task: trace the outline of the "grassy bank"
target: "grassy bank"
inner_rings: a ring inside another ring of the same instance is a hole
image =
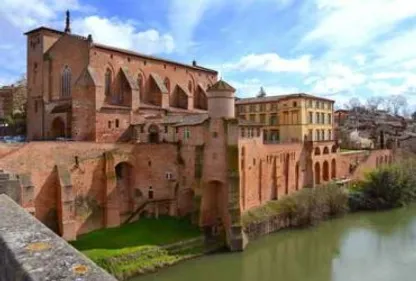
[[[116,228],[111,228],[95,231],[79,237],[78,240],[71,242],[72,245],[87,256],[97,264],[119,279],[123,280],[142,273],[152,272],[160,268],[174,264],[180,261],[203,253],[204,247],[199,228],[191,224],[189,220],[169,217],[160,217],[159,219],[143,218],[136,222]],[[173,245],[168,248],[162,245]]]

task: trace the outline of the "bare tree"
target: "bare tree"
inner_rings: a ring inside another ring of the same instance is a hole
[[[366,100],[367,108],[367,109],[374,112],[374,111],[378,110],[381,104],[383,104],[384,100],[382,97],[372,96],[374,97],[370,97]]]
[[[401,109],[407,106],[407,100],[404,96],[400,95],[394,95],[389,98],[389,103],[391,107],[391,113],[395,115],[398,115]]]
[[[352,110],[357,109],[361,107],[361,103],[359,99],[355,97],[353,98],[351,98],[345,106],[347,109]]]

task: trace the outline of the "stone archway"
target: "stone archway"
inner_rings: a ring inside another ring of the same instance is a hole
[[[149,126],[148,131],[148,142],[151,143],[158,143],[159,141],[159,127],[157,125],[153,124]]]
[[[317,185],[321,184],[321,178],[320,163],[318,162],[316,162],[314,168],[315,181],[315,185]]]
[[[323,181],[329,181],[329,163],[326,161],[324,161],[323,164]]]
[[[61,137],[65,137],[65,123],[61,117],[56,117],[52,122],[51,131],[52,137],[55,139]]]
[[[133,166],[126,162],[121,162],[115,166],[116,186],[118,196],[120,219],[122,223],[133,210],[133,201],[132,199],[134,195],[133,192]]]
[[[336,160],[334,159],[332,159],[331,166],[331,179],[335,179],[336,177]]]

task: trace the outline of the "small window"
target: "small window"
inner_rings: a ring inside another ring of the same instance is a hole
[[[243,128],[241,128],[241,137],[244,138],[245,138],[245,129]]]
[[[185,128],[184,133],[184,139],[186,140],[190,138],[190,132],[189,128]]]
[[[146,65],[147,65],[147,61],[144,61],[143,64]]]
[[[165,177],[167,180],[172,180],[173,178],[173,176],[171,172],[166,172]]]
[[[168,126],[164,126],[164,133],[168,133]]]
[[[256,164],[256,160],[257,159],[253,158],[253,166],[257,165]]]
[[[151,167],[152,163],[149,159],[148,164],[148,166]]]
[[[293,102],[293,107],[297,107],[297,102],[295,102],[297,101]]]
[[[111,129],[111,121],[108,121],[108,128]]]
[[[148,199],[153,199],[154,195],[152,188],[152,186],[149,186],[148,195]]]
[[[115,121],[115,127],[118,128],[119,128],[119,121],[117,118]]]
[[[217,138],[218,137],[218,133],[217,132],[213,132],[212,135],[213,138]]]

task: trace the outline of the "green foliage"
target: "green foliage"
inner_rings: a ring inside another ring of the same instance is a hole
[[[368,174],[365,180],[356,184],[356,186],[350,189],[350,203],[351,209],[355,211],[360,210],[375,210],[395,208],[404,206],[412,202],[416,201],[416,161],[411,159],[412,160],[406,160],[391,166],[383,167]]]
[[[257,223],[269,220],[273,218],[286,222],[291,226],[305,226],[312,225],[327,218],[343,214],[348,211],[348,194],[338,186],[330,184],[330,185],[312,189],[304,189],[292,195],[287,196],[277,201],[271,201],[260,207],[249,210],[242,215],[242,223],[244,228],[253,223]]]
[[[190,220],[167,217],[159,217],[159,219],[149,218],[143,218],[133,223],[124,225],[117,228],[108,228],[95,231],[81,236],[75,241],[71,242],[74,247],[81,251],[96,249],[121,249],[130,247],[134,247],[146,245],[161,245],[168,244],[190,238],[197,237],[201,234],[199,228],[191,224]]]
[[[228,165],[229,173],[234,174],[238,174],[239,168],[238,146],[236,145],[230,145],[227,147],[227,151]]]
[[[200,253],[199,251],[177,254],[170,254],[167,250],[157,246],[151,246],[147,245],[143,246],[113,250],[107,250],[99,249],[83,252],[98,265],[113,275],[120,280],[126,280],[136,275],[155,271],[160,268],[171,265],[191,256]]]

